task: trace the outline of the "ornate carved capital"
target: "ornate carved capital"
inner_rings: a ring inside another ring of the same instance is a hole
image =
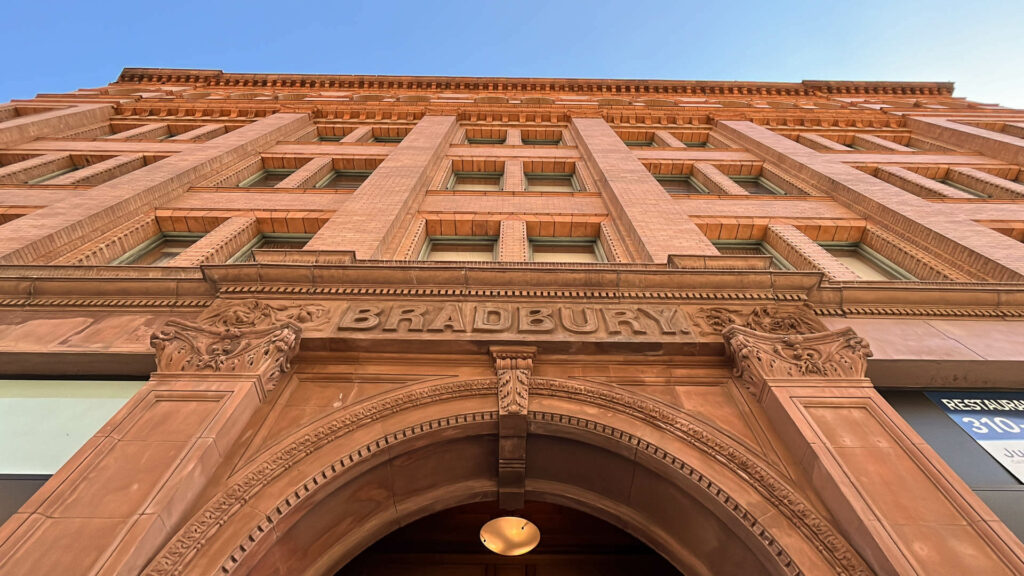
[[[868,343],[850,328],[805,335],[772,335],[734,325],[724,329],[723,336],[728,352],[734,363],[734,373],[755,397],[760,397],[766,381],[773,378],[846,379],[859,379],[865,377],[867,360],[872,354]]]
[[[526,415],[528,408],[528,400],[529,380],[532,374],[533,362],[536,352],[536,347],[493,346],[489,349],[494,361],[498,384],[499,414],[517,414]]]
[[[151,346],[156,350],[157,372],[179,372],[237,374],[250,374],[258,376],[257,387],[262,400],[276,386],[282,374],[289,370],[292,357],[297,353],[302,329],[298,324],[288,321],[277,325],[251,328],[237,328],[205,325],[177,320],[171,320],[151,335]]]

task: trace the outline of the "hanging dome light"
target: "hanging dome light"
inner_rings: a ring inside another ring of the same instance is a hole
[[[480,535],[481,542],[491,551],[504,556],[516,556],[524,554],[536,547],[540,539],[540,532],[536,525],[525,519],[513,516],[494,518],[488,522],[481,528]]]

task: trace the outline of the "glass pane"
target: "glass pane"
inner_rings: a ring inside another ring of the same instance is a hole
[[[349,173],[341,171],[336,171],[333,176],[320,188],[329,189],[356,190],[368,177],[368,174],[356,173]]]
[[[179,255],[186,249],[195,243],[199,239],[169,239],[165,238],[158,244],[134,260],[129,264],[140,265],[160,265],[168,262]]]
[[[599,262],[596,246],[592,241],[587,243],[532,243],[532,261],[539,262]]]
[[[901,278],[876,262],[872,259],[855,248],[826,248],[827,252],[834,256],[863,279],[868,280],[897,280]]]
[[[26,183],[30,184],[39,184],[54,179],[58,177],[81,169],[82,168],[78,166],[72,167],[53,172],[42,177],[31,180]]]
[[[524,145],[537,145],[552,146],[556,146],[560,145],[561,141],[560,140],[538,139],[528,139],[524,138],[522,141]]]
[[[436,261],[493,261],[494,241],[468,242],[445,242],[433,242],[425,260]]]
[[[294,171],[265,170],[254,180],[245,185],[245,187],[252,187],[256,188],[261,187],[273,187],[285,180]]]
[[[707,192],[700,188],[689,178],[667,179],[657,179],[666,192],[677,194],[704,194]]]
[[[491,175],[467,173],[465,174],[456,174],[451,189],[456,190],[476,190],[493,191],[500,190],[501,175]]]
[[[769,269],[772,270],[788,270],[778,260],[774,255],[759,244],[716,245],[714,246],[722,255],[747,256],[762,256],[766,255],[773,256]]]
[[[735,183],[739,185],[753,195],[777,195],[777,192],[773,189],[761,178],[757,178],[755,179],[733,179]]]
[[[0,457],[0,474],[53,474],[144,385],[143,381],[55,380],[0,380]]]
[[[528,191],[567,192],[572,192],[576,190],[572,178],[572,174],[562,175],[536,175],[526,175]]]

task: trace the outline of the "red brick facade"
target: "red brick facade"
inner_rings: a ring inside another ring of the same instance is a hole
[[[232,74],[206,70],[126,69],[114,84],[0,105],[0,365],[5,376],[149,376],[141,391],[0,528],[0,572],[14,574],[333,574],[396,527],[455,506],[483,501],[516,510],[529,501],[556,503],[590,513],[634,535],[685,574],[1024,574],[1024,545],[878,391],[1024,388],[1024,112],[965,100],[944,83],[834,82],[771,83]]]

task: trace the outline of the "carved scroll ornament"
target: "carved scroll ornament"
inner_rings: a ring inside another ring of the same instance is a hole
[[[786,379],[801,378],[824,379],[860,379],[865,377],[868,358],[872,356],[868,343],[850,328],[807,335],[772,335],[733,325],[722,332],[728,352],[734,363],[734,373],[755,397],[759,397],[767,379],[781,378]]]
[[[499,414],[507,414],[526,415],[528,408],[529,382],[533,368],[533,361],[536,351],[535,347],[491,347],[491,353],[494,360],[498,384]]]
[[[768,334],[785,335],[812,334],[826,331],[826,327],[814,314],[808,306],[790,307],[760,306],[748,311],[722,307],[699,307],[694,315],[700,334],[704,335],[721,334],[730,326],[737,325]]]
[[[200,321],[221,328],[232,328],[236,329],[266,327],[292,321],[307,328],[327,323],[328,308],[322,304],[297,302],[271,303],[253,299],[234,301],[223,301],[212,307],[200,317]]]
[[[151,346],[156,350],[157,372],[207,372],[229,374],[254,374],[259,376],[258,388],[262,399],[268,392],[273,390],[282,375],[290,369],[290,362],[298,350],[302,329],[298,324],[289,321],[273,326],[240,329],[210,326],[177,320],[171,320],[151,335]]]

